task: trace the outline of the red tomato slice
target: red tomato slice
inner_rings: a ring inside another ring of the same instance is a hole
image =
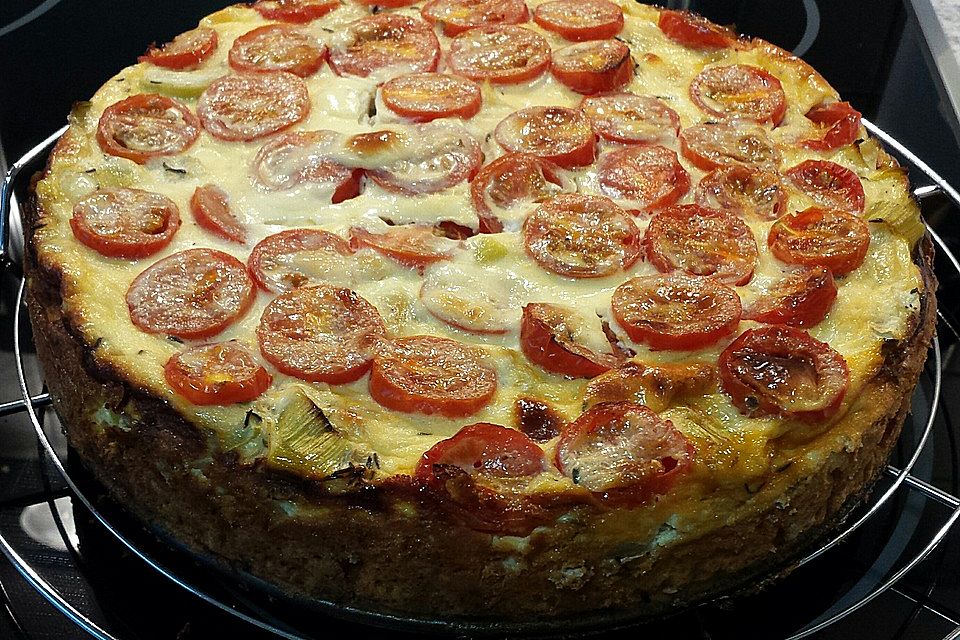
[[[540,203],[557,194],[565,184],[560,173],[560,168],[551,162],[532,156],[520,153],[507,153],[482,168],[471,183],[471,199],[479,220],[480,233],[498,233],[504,230],[503,223],[495,213],[518,208],[531,203]]]
[[[188,70],[197,68],[215,51],[218,45],[218,36],[216,31],[208,27],[199,27],[176,36],[171,42],[159,47],[151,46],[144,55],[139,57],[138,61],[145,62],[161,67],[179,70]]]
[[[786,177],[802,192],[823,207],[841,209],[857,213],[863,212],[865,204],[865,196],[862,184],[858,176],[852,171],[836,163],[824,160],[807,160],[784,172]]]
[[[614,504],[639,505],[667,492],[691,466],[695,450],[686,437],[676,429],[670,421],[664,420],[646,406],[630,402],[604,402],[592,407],[563,429],[556,451],[555,464],[566,476],[604,500]]]
[[[606,276],[628,268],[640,258],[640,232],[631,216],[607,198],[577,194],[561,194],[544,203],[528,217],[523,226],[524,244],[527,252],[543,269],[572,278],[590,278]]]
[[[676,42],[687,47],[699,49],[716,49],[730,47],[736,40],[736,36],[730,28],[721,27],[696,14],[685,11],[661,10],[658,25],[661,30],[667,37]]]
[[[352,382],[363,376],[370,367],[374,353],[385,338],[386,328],[377,309],[354,291],[325,284],[295,289],[282,294],[273,300],[263,312],[257,330],[262,355],[282,373],[308,381],[341,384]]]
[[[833,103],[817,105],[806,113],[806,117],[815,123],[825,127],[821,138],[803,140],[798,144],[810,149],[822,151],[827,151],[835,149],[851,144],[856,140],[861,124],[861,113],[857,111],[847,102],[833,102]]]
[[[294,23],[305,23],[322,17],[340,5],[339,0],[258,0],[252,5],[264,18]]]
[[[547,371],[572,378],[592,378],[614,368],[618,362],[617,357],[607,353],[598,353],[576,341],[576,336],[583,321],[575,311],[557,305],[545,303],[529,303],[523,309],[520,337],[521,349],[528,359]]]
[[[427,122],[437,118],[456,117],[468,119],[477,114],[481,107],[481,93],[479,85],[469,80],[450,75],[437,73],[420,73],[401,76],[390,80],[381,86],[380,95],[385,105],[397,115],[418,122]]]
[[[775,170],[781,161],[781,154],[762,129],[751,127],[745,128],[726,124],[701,124],[683,130],[680,134],[681,154],[697,167],[705,171],[733,165],[746,165]]]
[[[422,17],[431,24],[441,26],[444,35],[451,38],[473,28],[500,25],[512,25],[526,22],[529,17],[527,6],[523,0],[431,0],[425,4],[421,12]]]
[[[563,84],[575,92],[588,95],[619,90],[632,80],[634,66],[629,47],[619,40],[597,40],[569,45],[553,52],[551,66],[552,74]]]
[[[249,141],[267,136],[287,128],[305,118],[310,110],[310,100],[306,85],[298,76],[284,72],[261,72],[249,74],[224,76],[211,83],[199,98],[197,111],[204,128],[214,137],[229,141]]]
[[[235,70],[241,72],[276,71],[286,71],[301,77],[307,77],[320,69],[326,54],[326,46],[313,38],[291,26],[282,24],[273,24],[260,27],[250,31],[237,38],[230,49],[228,57],[230,66]]]
[[[253,249],[248,260],[250,273],[261,288],[271,292],[283,292],[310,285],[322,284],[333,273],[344,268],[344,258],[350,256],[353,252],[348,242],[339,236],[323,230],[313,229],[289,229],[264,238]]]
[[[836,414],[843,400],[849,381],[848,367],[843,357],[826,343],[818,341],[802,330],[781,325],[746,330],[721,353],[719,363],[721,386],[741,413],[750,416],[780,415],[808,422],[822,422]]]
[[[617,5],[606,0],[553,0],[538,5],[534,13],[534,19],[543,29],[554,32],[567,40],[579,42],[584,41],[610,39],[619,34],[623,27],[624,22],[622,9]]]
[[[180,225],[179,209],[173,201],[163,195],[137,189],[119,188],[98,190],[75,204],[70,222],[75,238],[85,245],[105,256],[132,259],[141,258],[154,254],[169,244]]]
[[[462,417],[474,414],[489,403],[497,388],[497,372],[483,361],[483,352],[456,341],[440,337],[423,335],[394,339],[391,344],[375,357],[369,383],[370,394],[381,405],[392,410],[410,413],[439,414],[448,417]]]
[[[381,13],[362,18],[347,25],[330,41],[329,57],[331,66],[338,75],[366,77],[377,70],[400,67],[409,72],[423,72],[436,70],[440,54],[440,46],[432,27],[423,21],[396,13]]]
[[[590,121],[594,129],[601,137],[616,142],[627,144],[649,144],[675,140],[680,130],[680,122],[678,114],[658,98],[627,93],[615,93],[608,95],[592,96],[584,98],[580,106],[581,110]]]
[[[185,106],[167,97],[155,94],[137,94],[113,104],[104,110],[99,120],[97,131],[97,140],[104,153],[129,159],[141,165],[153,157],[177,154],[189,148],[196,141],[200,131],[200,122]]]
[[[775,284],[744,314],[747,319],[770,324],[783,324],[799,327],[811,327],[822,321],[831,308],[837,296],[837,288],[831,272],[822,266],[803,269],[801,272],[785,274],[784,278]]]
[[[244,225],[240,223],[230,209],[228,195],[216,185],[209,184],[196,188],[190,202],[192,212],[198,224],[209,231],[224,239],[242,244],[246,244],[247,231]]]
[[[419,298],[424,307],[437,319],[455,328],[477,334],[502,334],[512,327],[514,307],[505,288],[490,280],[483,274],[478,275],[470,270],[462,270],[453,265],[431,268],[426,274],[420,289]]]
[[[691,204],[663,209],[651,220],[643,240],[649,261],[661,272],[682,270],[692,275],[712,276],[725,283],[739,286],[747,284],[752,277],[758,258],[758,248],[752,232],[742,219],[720,210],[711,209]]]
[[[421,456],[415,472],[417,478],[433,485],[439,480],[433,465],[456,466],[469,475],[497,479],[533,476],[546,470],[547,466],[542,449],[526,435],[514,429],[488,423],[478,423],[461,428],[454,436],[439,442]]]
[[[272,379],[270,375],[248,350],[235,341],[199,345],[173,355],[166,363],[164,369],[165,379],[174,391],[195,405],[227,405],[254,400],[270,386]]]
[[[550,47],[546,40],[534,31],[514,25],[479,27],[458,35],[451,41],[448,62],[453,71],[478,82],[487,81],[496,84],[513,84],[536,78],[546,70],[550,62]]]
[[[709,114],[719,117],[730,117],[747,119],[776,126],[782,121],[786,111],[786,100],[780,81],[774,76],[763,69],[754,66],[737,64],[733,65],[710,67],[699,73],[690,85],[690,96],[700,109]]]
[[[785,212],[788,200],[788,196],[778,173],[743,165],[735,165],[715,170],[703,177],[696,191],[696,202],[706,207],[722,209],[738,216],[751,217],[762,220],[775,220]]]
[[[656,350],[697,350],[712,345],[736,330],[742,314],[741,302],[735,290],[711,278],[689,276],[680,272],[670,274],[632,278],[616,289],[611,300],[614,317],[634,342],[644,343]]]
[[[178,252],[153,264],[134,279],[127,291],[126,299],[132,323],[145,332],[170,335],[189,339],[210,337],[220,332],[244,314],[250,308],[255,296],[254,284],[245,266],[233,256],[217,250],[199,248]]]
[[[597,164],[598,178],[601,191],[611,198],[631,201],[631,209],[648,210],[671,205],[690,190],[690,176],[679,162],[675,152],[659,145],[645,145],[616,150],[601,156]]]
[[[584,166],[592,163],[595,157],[596,138],[588,120],[578,111],[562,107],[534,106],[515,112],[500,122],[495,129],[495,139],[507,151],[526,153],[548,160],[564,168],[570,168]]]
[[[432,225],[414,225],[392,226],[387,232],[380,234],[371,232],[363,228],[355,227],[350,229],[351,243],[355,248],[369,247],[407,267],[422,267],[450,257],[453,249],[457,243],[438,234]]]
[[[417,139],[414,144],[410,144],[402,157],[382,168],[368,169],[367,174],[375,183],[386,190],[412,196],[441,191],[471,179],[476,173],[483,161],[483,154],[478,143],[464,128],[439,122],[420,126],[417,131]],[[372,158],[377,154],[375,150],[366,155]],[[360,134],[365,137],[371,134]]]
[[[768,237],[768,244],[774,256],[786,263],[807,266],[824,266],[835,276],[843,275],[859,267],[864,261],[870,242],[869,228],[860,218],[841,210],[812,207],[800,212],[792,212],[780,218],[771,228]]]
[[[270,190],[289,190],[301,184],[319,185],[331,189],[330,202],[335,204],[359,195],[362,170],[347,167],[329,157],[342,143],[342,135],[329,130],[291,132],[275,138],[265,144],[254,159],[253,168],[257,182]]]

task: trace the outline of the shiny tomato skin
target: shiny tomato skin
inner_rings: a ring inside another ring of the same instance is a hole
[[[361,18],[341,28],[343,41],[331,42],[329,46],[329,62],[334,71],[341,76],[367,77],[373,72],[394,67],[403,67],[405,72],[426,72],[436,70],[440,56],[440,45],[432,28],[425,21],[397,13],[379,13]]]
[[[564,168],[582,167],[592,163],[596,155],[596,137],[588,121],[579,111],[562,107],[546,107],[536,106],[523,109],[508,116],[497,125],[494,135],[498,143],[507,151],[530,154],[552,162]]]
[[[144,55],[138,58],[138,62],[145,62],[153,65],[176,70],[184,70],[195,69],[205,61],[216,49],[218,45],[218,35],[214,29],[207,27],[199,27],[176,36],[171,42],[159,47],[151,46]]]
[[[247,349],[234,342],[206,344],[191,347],[170,357],[164,367],[165,379],[174,391],[195,405],[215,405],[222,406],[254,400],[270,386],[272,379],[264,367],[257,362]]]
[[[746,165],[775,170],[782,159],[780,152],[761,128],[745,128],[723,123],[706,123],[683,129],[679,134],[681,154],[697,167],[705,171],[711,171],[725,166],[738,165]]]
[[[566,86],[577,93],[589,95],[620,90],[633,79],[634,66],[629,47],[619,40],[597,40],[569,45],[563,48],[555,50],[552,55],[551,70],[554,77]]]
[[[283,292],[309,285],[321,284],[323,280],[319,280],[298,270],[291,271],[288,266],[297,254],[308,252],[321,252],[330,256],[332,262],[340,262],[353,253],[349,243],[340,236],[324,230],[316,229],[288,229],[266,237],[255,245],[248,259],[249,272],[262,290],[269,292]]]
[[[309,131],[295,131],[271,138],[258,152],[253,161],[254,178],[260,186],[277,191],[288,190],[302,184],[324,185],[332,189],[330,204],[336,204],[355,197],[360,194],[362,170],[345,166],[332,159],[337,145],[341,142],[341,135],[328,129]],[[284,162],[292,157],[296,160],[292,166]]]
[[[544,38],[532,30],[514,25],[499,25],[471,29],[455,37],[450,44],[448,63],[452,71],[477,82],[489,81],[494,84],[514,84],[531,80],[541,75],[550,65],[551,48]]]
[[[827,160],[806,160],[786,171],[785,176],[801,191],[823,207],[841,209],[856,213],[862,213],[865,205],[865,195],[862,184],[857,174],[843,166]]]
[[[854,143],[859,133],[861,122],[861,113],[857,111],[847,102],[833,102],[833,103],[817,105],[811,109],[805,114],[808,119],[815,123],[825,127],[821,137],[803,140],[799,144],[809,149],[820,151],[829,151]]]
[[[228,75],[217,79],[206,88],[198,100],[197,111],[203,128],[216,138],[228,141],[251,141],[279,132],[303,120],[309,113],[311,103],[306,85],[302,79],[290,73],[277,71]],[[264,103],[269,97],[269,104]]]
[[[675,140],[680,130],[680,122],[679,115],[661,100],[653,97],[628,93],[610,93],[585,97],[579,108],[590,121],[594,129],[602,138],[624,144],[650,144],[663,143]]]
[[[247,236],[247,230],[237,219],[230,209],[228,195],[220,188],[215,185],[209,184],[196,188],[190,202],[192,213],[198,224],[205,229],[224,239],[241,244],[245,244]]]
[[[618,360],[610,354],[600,354],[576,342],[572,337],[567,335],[567,318],[571,312],[558,305],[546,303],[531,303],[524,306],[520,332],[521,350],[528,359],[547,371],[571,378],[592,378],[605,372],[616,366]]]
[[[452,38],[473,28],[501,25],[512,25],[526,22],[530,17],[525,1],[521,0],[429,0],[421,10],[421,16],[428,22],[434,25],[440,25],[445,36]]]
[[[730,29],[718,26],[698,15],[685,11],[661,10],[658,25],[661,31],[670,39],[687,47],[699,49],[719,49],[729,47],[735,43],[736,37]]]
[[[498,233],[503,231],[503,223],[496,215],[488,202],[488,197],[495,207],[504,209],[511,208],[519,204],[543,202],[557,192],[563,185],[559,167],[553,163],[531,155],[513,152],[507,153],[481,168],[471,183],[471,200],[479,219],[479,233]]]
[[[360,227],[355,227],[350,230],[351,246],[356,249],[369,247],[407,267],[423,267],[450,258],[454,244],[437,233],[432,225],[402,225],[392,227],[384,233],[374,233]]]
[[[82,199],[74,207],[70,223],[74,236],[82,243],[104,256],[129,259],[141,258],[154,254],[168,245],[181,224],[179,209],[173,201],[163,195],[136,189],[118,188],[114,189],[101,189]]]
[[[744,318],[768,324],[783,324],[802,328],[814,326],[822,321],[831,308],[837,296],[837,288],[832,273],[824,267],[817,266],[795,273],[788,273],[744,313]]]
[[[696,202],[705,207],[722,209],[735,215],[762,220],[776,220],[786,211],[788,196],[778,173],[744,165],[734,165],[714,170],[702,178],[696,190]]]
[[[748,65],[737,64],[724,66],[709,67],[696,76],[689,86],[690,97],[701,110],[710,115],[722,118],[741,118],[778,126],[786,113],[786,99],[779,79],[763,69]]]
[[[273,24],[256,28],[236,38],[228,54],[229,65],[238,72],[285,71],[304,78],[317,72],[323,64],[326,54],[326,46],[293,27],[283,24]]]
[[[518,430],[488,423],[476,423],[461,428],[455,435],[439,442],[424,453],[418,462],[414,476],[432,485],[438,481],[433,465],[449,465],[458,467],[470,475],[489,476],[497,478],[512,478],[536,475],[546,470],[546,462],[542,449],[530,438]]]
[[[868,226],[858,217],[842,210],[811,207],[803,211],[787,213],[772,226],[768,235],[768,244],[774,256],[783,262],[811,267],[822,266],[830,270],[834,276],[843,275],[859,267],[863,262],[869,247],[870,235]]]
[[[398,115],[416,122],[427,122],[437,118],[455,117],[469,119],[478,113],[481,107],[481,91],[479,85],[469,80],[446,74],[427,72],[416,74],[408,74],[391,79],[382,85],[380,89],[381,98],[388,108]]]
[[[125,158],[141,164],[154,157],[178,154],[191,147],[199,136],[201,122],[186,106],[170,98],[157,94],[136,94],[107,107],[99,119],[96,136],[100,147],[107,154]]]
[[[629,209],[644,211],[656,209],[671,205],[688,192],[690,187],[689,173],[683,168],[674,151],[659,145],[639,145],[612,151],[601,156],[596,165],[600,189],[607,197],[630,201]]]
[[[300,24],[310,22],[323,16],[340,6],[339,0],[257,0],[252,7],[267,19]]]
[[[411,145],[408,153],[397,162],[366,170],[366,176],[383,189],[408,196],[439,192],[472,179],[479,169],[484,158],[480,145],[465,128],[458,126],[451,128],[450,123],[436,122],[419,125],[415,134],[422,137],[425,143],[417,146]],[[350,140],[356,140],[359,136],[355,136]]]
[[[606,0],[553,0],[538,5],[534,13],[534,19],[543,29],[556,33],[567,40],[578,42],[610,39],[618,35],[624,26],[623,10],[617,5]]]

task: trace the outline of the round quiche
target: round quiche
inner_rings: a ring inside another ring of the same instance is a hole
[[[299,596],[402,617],[530,623],[546,620],[656,615],[764,580],[835,524],[868,491],[896,440],[934,330],[935,302],[930,247],[904,172],[861,127],[859,114],[804,62],[765,41],[740,37],[693,14],[610,0],[408,1],[263,0],[223,9],[125,69],[78,106],[36,186],[28,236],[28,303],[46,379],[73,448],[119,501],[140,518],[190,547]]]

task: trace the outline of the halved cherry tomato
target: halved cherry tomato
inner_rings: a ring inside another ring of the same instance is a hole
[[[611,198],[630,201],[630,209],[649,210],[671,205],[688,192],[690,185],[690,177],[679,161],[675,152],[659,145],[643,145],[616,150],[602,155],[597,163],[597,178],[602,192]]]
[[[258,0],[252,5],[264,18],[294,23],[305,23],[322,17],[340,5],[339,0]]]
[[[331,190],[330,203],[335,204],[359,195],[362,171],[342,165],[329,157],[342,142],[342,135],[329,130],[291,132],[272,139],[258,151],[253,164],[254,175],[258,183],[272,190],[286,190],[305,183],[326,187]]]
[[[624,25],[623,11],[619,6],[606,0],[554,0],[538,5],[534,13],[534,19],[543,29],[554,32],[567,40],[576,41],[603,40],[612,38],[620,33]]]
[[[216,138],[229,141],[249,141],[267,136],[287,128],[305,118],[310,110],[310,100],[306,85],[301,78],[286,72],[260,72],[248,74],[224,76],[211,83],[199,98],[197,111],[204,128]]]
[[[131,322],[146,333],[166,334],[188,339],[210,337],[220,332],[245,313],[253,302],[255,295],[254,285],[244,264],[231,255],[213,249],[199,248],[178,252],[155,263],[138,275],[129,286],[126,296]]]
[[[719,117],[730,117],[747,119],[776,126],[782,121],[786,111],[786,100],[780,81],[773,75],[761,68],[748,65],[737,64],[731,65],[709,67],[698,74],[691,83],[689,90],[691,97],[700,109],[709,114]]]
[[[633,341],[646,344],[656,350],[696,350],[712,345],[736,330],[742,315],[741,302],[735,290],[711,278],[690,276],[680,272],[670,274],[639,277],[627,281],[615,290],[611,302],[614,316]]]
[[[664,420],[646,406],[630,402],[603,402],[592,407],[563,429],[556,451],[555,464],[566,476],[604,500],[614,504],[639,505],[667,492],[691,466],[695,450],[687,438],[675,428],[670,421]]]
[[[628,144],[644,144],[664,142],[674,140],[680,129],[680,122],[678,114],[661,100],[650,96],[636,95],[629,93],[615,93],[613,94],[585,97],[581,103],[580,109],[590,121],[594,129],[601,137],[617,142]]]
[[[800,145],[813,150],[828,151],[854,143],[859,132],[861,120],[861,113],[857,111],[847,102],[833,102],[833,103],[817,105],[806,113],[806,117],[816,124],[826,126],[820,138],[802,140]]]
[[[385,325],[377,309],[353,290],[324,284],[295,289],[282,294],[273,300],[263,312],[257,330],[262,355],[282,373],[308,381],[341,384],[352,382],[363,376],[370,367],[375,352],[386,335]]]
[[[462,428],[453,436],[439,442],[424,453],[418,462],[415,473],[417,478],[431,484],[439,481],[433,465],[445,465],[457,467],[470,475],[499,479],[531,476],[546,471],[547,465],[542,449],[526,435],[517,430],[488,423],[477,423]]]
[[[208,27],[200,27],[178,35],[170,42],[160,47],[151,46],[144,55],[139,57],[138,61],[145,62],[161,67],[179,70],[194,69],[204,62],[216,49],[218,45],[218,35],[216,31]]]
[[[588,95],[619,90],[632,80],[634,66],[629,47],[619,40],[597,40],[569,45],[553,52],[551,66],[552,74],[563,84],[575,92]]]
[[[375,357],[369,382],[369,390],[372,397],[384,407],[406,413],[440,414],[447,417],[461,417],[474,414],[489,403],[497,389],[497,377],[495,369],[484,363],[482,351],[456,341],[435,336],[423,335],[395,339]]]
[[[434,227],[430,225],[411,224],[394,226],[384,233],[374,233],[360,227],[350,228],[351,245],[356,248],[369,247],[407,267],[422,267],[450,257],[457,243],[436,233]]]
[[[408,141],[406,150],[401,152],[403,156],[384,166],[382,162],[377,169],[367,169],[367,175],[378,185],[386,190],[408,195],[415,195],[438,192],[469,180],[475,175],[483,161],[483,154],[478,143],[465,128],[449,123],[435,122],[422,125],[417,129],[417,139]],[[371,160],[377,154],[375,149],[367,154]]]
[[[801,191],[823,207],[847,210],[856,213],[862,213],[865,205],[865,196],[862,184],[859,178],[853,171],[836,163],[825,160],[807,160],[784,172],[786,177]]]
[[[258,285],[266,291],[283,292],[310,285],[320,284],[329,279],[329,274],[343,268],[345,258],[353,253],[348,241],[339,236],[322,229],[286,229],[265,238],[254,247],[248,259],[249,270]]]
[[[719,359],[721,385],[739,411],[748,416],[780,415],[808,422],[822,422],[836,414],[845,395],[849,381],[849,372],[844,358],[826,343],[816,340],[803,330],[781,325],[746,330],[722,352]]]
[[[448,62],[454,72],[479,82],[487,80],[495,84],[513,84],[536,78],[546,70],[550,62],[550,46],[544,38],[532,30],[513,25],[477,27],[457,36],[451,41]]]
[[[78,202],[74,207],[70,223],[74,236],[85,245],[105,256],[132,259],[141,258],[154,254],[169,244],[180,225],[179,209],[173,201],[163,195],[137,189],[118,188],[98,190]]]
[[[494,132],[497,142],[508,151],[531,154],[550,161],[564,168],[584,166],[592,163],[595,157],[596,137],[588,121],[579,111],[562,107],[550,106],[536,106],[526,108],[509,115],[498,124]]]
[[[832,306],[837,296],[837,288],[831,272],[823,266],[817,266],[795,273],[785,274],[784,278],[775,284],[753,305],[744,313],[747,319],[770,324],[783,324],[799,327],[811,327],[822,321]]]
[[[473,333],[484,334],[503,334],[510,328],[513,306],[505,289],[500,283],[468,270],[462,270],[452,264],[429,269],[423,281],[419,295],[420,301],[432,316],[453,327]]]
[[[553,304],[543,303],[531,303],[524,306],[521,324],[520,339],[521,349],[528,359],[547,371],[572,378],[592,378],[616,366],[618,361],[616,357],[608,353],[598,353],[576,341],[576,336],[580,329],[579,325],[583,322],[577,315],[576,311]]]
[[[307,77],[320,69],[326,54],[326,45],[291,26],[283,24],[271,24],[254,29],[238,37],[234,42],[228,54],[229,65],[238,72],[279,71],[287,71],[301,77]]]
[[[454,37],[473,28],[500,25],[511,25],[526,22],[529,16],[527,7],[523,0],[429,0],[421,10],[421,16],[431,24],[440,25],[446,37]]]
[[[713,124],[708,123],[693,126],[683,130],[679,135],[682,155],[700,169],[707,171],[730,165],[750,165],[775,170],[781,161],[781,154],[762,129],[755,127],[745,127],[726,124]]]
[[[758,258],[758,249],[752,231],[740,218],[720,210],[690,204],[667,208],[657,213],[650,222],[643,241],[649,261],[661,272],[682,270],[692,275],[713,276],[722,282],[739,286],[747,284],[752,277]]]
[[[358,0],[358,3],[374,7],[385,8],[400,8],[409,6],[416,3],[418,0]]]
[[[329,57],[331,66],[338,75],[366,77],[378,70],[401,66],[407,72],[435,71],[440,57],[440,45],[432,28],[426,22],[397,13],[381,13],[362,18],[346,25],[329,42]]]
[[[507,153],[482,168],[471,183],[471,199],[479,220],[480,233],[498,233],[504,230],[503,223],[497,214],[529,203],[540,203],[558,193],[564,184],[560,176],[560,168],[551,162],[530,155],[519,153]]]
[[[113,104],[104,110],[99,120],[96,134],[99,145],[105,153],[129,159],[141,165],[152,157],[177,154],[189,148],[199,136],[200,122],[184,105],[167,97],[156,94],[137,94]]]
[[[716,49],[730,47],[736,40],[736,36],[730,29],[719,26],[696,14],[685,11],[661,10],[658,25],[661,31],[671,40],[688,47],[700,49]]]
[[[165,379],[174,391],[196,405],[227,405],[254,400],[270,386],[272,378],[263,366],[257,362],[251,353],[237,342],[231,341],[194,346],[169,358],[164,367]]]
[[[714,170],[705,176],[698,185],[696,192],[696,201],[703,206],[725,210],[739,216],[756,218],[762,220],[775,220],[783,214],[787,206],[788,196],[778,173],[744,165],[735,165]]]
[[[811,207],[803,211],[789,213],[779,219],[771,228],[768,237],[768,244],[774,256],[786,263],[807,266],[824,266],[836,276],[843,275],[859,267],[864,261],[870,242],[869,228],[860,218],[842,210]]]
[[[190,202],[192,212],[198,224],[218,236],[230,241],[245,244],[247,235],[247,231],[232,212],[229,205],[229,197],[219,186],[209,184],[196,188]]]
[[[446,74],[426,72],[428,73],[408,74],[394,78],[383,84],[380,89],[381,98],[388,108],[398,115],[419,122],[426,122],[437,118],[456,117],[468,119],[479,113],[481,105],[481,93],[479,85],[469,80]]]
[[[605,197],[576,194],[561,194],[547,201],[529,215],[523,226],[524,243],[527,253],[543,268],[558,274],[575,278],[590,278],[606,276],[628,268],[640,258],[640,231],[629,214]]]

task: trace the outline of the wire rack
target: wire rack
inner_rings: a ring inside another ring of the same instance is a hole
[[[789,640],[810,637],[861,609],[893,587],[937,548],[960,517],[960,498],[931,484],[918,470],[917,462],[929,452],[930,435],[938,424],[955,436],[951,422],[938,419],[943,381],[943,360],[938,337],[932,346],[923,378],[914,396],[912,412],[899,442],[901,465],[887,467],[885,480],[861,509],[853,514],[845,527],[799,561],[799,567],[814,564],[861,529],[877,520],[882,509],[899,509],[895,515],[902,520],[910,498],[918,496],[942,506],[943,518],[911,551],[888,566],[880,579],[857,585],[789,635]],[[24,283],[21,276],[15,309],[12,335],[20,397],[0,404],[0,417],[21,414],[29,419],[37,439],[41,466],[48,465],[65,486],[63,493],[84,507],[96,525],[142,563],[176,586],[252,627],[293,640],[305,640],[311,636],[282,619],[267,603],[270,599],[251,598],[249,592],[236,590],[220,581],[205,579],[203,572],[185,571],[178,562],[167,563],[167,556],[119,523],[124,517],[109,511],[68,465],[60,425],[52,411],[45,411],[52,399],[35,381],[40,379],[24,356],[30,348],[23,306]],[[27,582],[64,616],[94,637],[106,640],[120,640],[91,614],[89,604],[52,579],[25,550],[0,532],[0,549]],[[18,219],[11,217],[15,191],[25,192],[26,182],[67,127],[62,128],[31,150],[8,170],[0,195],[0,267],[18,272],[16,243],[10,241],[11,230],[19,232]],[[920,173],[928,182],[913,190],[923,207],[933,198],[946,198],[955,211],[960,214],[960,194],[927,165],[896,140],[866,120],[863,124],[910,168],[915,183]],[[345,611],[330,604],[320,610],[378,625],[437,630],[445,627],[359,611]],[[938,251],[938,274],[960,277],[960,264],[937,233],[927,227]],[[940,326],[953,341],[960,340],[955,319],[940,310]],[[49,504],[64,541],[70,537],[52,500]],[[960,626],[945,639],[960,638]]]

